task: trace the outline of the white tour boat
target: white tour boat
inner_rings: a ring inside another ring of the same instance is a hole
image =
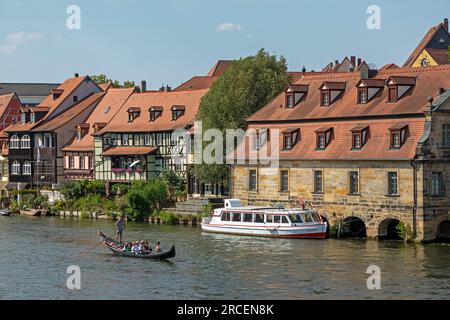
[[[201,226],[203,231],[209,232],[255,236],[263,236],[287,238],[326,238],[327,222],[324,222],[319,214],[315,211],[302,208],[300,209],[289,209],[269,207],[243,207],[239,199],[227,199],[225,202],[225,208],[215,209],[212,216],[202,220]]]

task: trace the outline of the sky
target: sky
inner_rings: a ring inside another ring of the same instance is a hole
[[[287,59],[289,71],[298,71],[304,66],[309,70],[320,70],[330,62],[354,55],[380,67],[387,63],[402,64],[430,27],[437,24],[450,15],[450,0],[421,1],[411,0],[228,0],[42,0],[0,0],[0,82],[60,82],[76,73],[89,75],[103,73],[112,79],[140,81],[146,80],[148,89],[157,89],[163,84],[176,86],[196,75],[205,75],[218,59],[236,59],[254,54],[261,48]],[[370,14],[366,10],[371,4],[380,7],[380,29],[371,30],[366,26]],[[80,29],[69,29],[66,24],[73,12],[66,13],[71,4],[80,8]]]

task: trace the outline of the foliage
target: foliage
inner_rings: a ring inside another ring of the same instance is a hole
[[[224,134],[226,129],[245,128],[247,118],[278,95],[289,82],[287,71],[287,66],[285,58],[270,54],[261,48],[256,55],[247,57],[234,62],[230,66],[213,85],[209,91],[201,100],[198,118],[202,121],[203,131],[213,128],[218,129]],[[227,180],[228,170],[225,165],[213,164],[202,164],[194,167],[194,174],[203,181],[212,183]]]
[[[150,215],[153,210],[160,208],[167,201],[167,188],[165,183],[160,180],[153,180],[151,181],[139,181],[133,182],[131,187],[126,196],[125,207],[124,212],[131,218],[135,220],[142,220]]]
[[[398,235],[404,242],[408,242],[412,240],[413,233],[411,228],[409,224],[404,224],[403,222],[399,222],[396,226],[396,230]]]
[[[19,205],[17,201],[17,199],[16,201],[15,199],[11,201],[10,208],[11,209],[13,213],[19,213],[20,209]]]
[[[157,209],[153,211],[152,216],[154,216],[160,218],[163,223],[168,224],[174,224],[178,222],[179,220],[179,216],[165,210],[159,210]]]
[[[166,185],[167,186],[168,196],[168,200],[174,202],[177,200],[177,197],[180,197],[186,194],[186,184],[184,180],[172,170],[167,170],[163,172],[162,179]]]
[[[124,87],[125,88],[131,88],[136,86],[135,82],[133,81],[125,80],[122,86],[119,81],[110,79],[104,74],[101,74],[97,75],[93,75],[89,77],[96,83],[99,84],[104,84],[110,82],[111,82],[113,87],[116,88]]]
[[[111,187],[111,192],[114,196],[118,196],[125,195],[127,194],[130,188],[130,184],[122,183],[116,183],[118,184],[113,184]]]
[[[210,216],[210,215],[213,210],[214,209],[212,204],[210,203],[209,203],[203,207],[203,211],[202,216],[206,217]]]
[[[76,200],[83,197],[94,194],[103,196],[105,193],[105,187],[103,182],[98,180],[89,180],[85,179],[78,181],[70,181],[63,183],[61,187],[60,186],[60,191],[66,199],[72,199]]]

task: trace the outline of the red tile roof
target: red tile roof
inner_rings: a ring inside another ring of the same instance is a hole
[[[89,131],[78,141],[75,136],[69,144],[63,148],[63,151],[94,151],[94,143],[92,135],[95,130],[94,126],[97,125],[100,130],[104,128],[110,120],[114,117],[134,91],[134,88],[111,88],[106,93],[102,99],[85,121],[89,126]]]
[[[186,82],[182,84],[173,90],[174,91],[198,90],[206,89],[210,88],[213,84],[218,78],[219,77],[201,76],[195,76]]]
[[[439,65],[448,64],[450,63],[448,51],[447,49],[439,49],[427,48],[426,50],[431,56]]]
[[[436,67],[397,69],[389,69],[379,72],[374,79],[386,79],[393,77],[405,79],[415,77],[416,84],[411,91],[395,103],[388,103],[388,90],[383,89],[381,95],[372,99],[366,104],[357,104],[357,90],[354,86],[361,80],[359,72],[345,73],[331,73],[318,75],[304,76],[298,79],[295,83],[308,85],[308,91],[306,99],[298,104],[295,108],[285,108],[285,92],[281,93],[268,104],[247,119],[251,122],[289,121],[334,118],[379,116],[388,115],[401,115],[423,113],[426,107],[428,96],[438,96],[440,88],[450,88],[450,64]],[[341,99],[336,100],[330,107],[320,107],[320,85],[326,81],[333,81],[348,82]]]
[[[0,95],[0,118],[6,110],[9,105],[16,95],[15,93],[11,93],[11,94]]]
[[[224,73],[229,67],[233,61],[234,60],[219,60],[208,73],[207,76],[212,77],[218,77]]]
[[[154,152],[159,148],[155,147],[127,147],[121,146],[119,147],[111,147],[104,151],[101,155],[102,156],[126,155],[146,155],[150,154]]]
[[[197,114],[201,98],[206,94],[208,90],[196,90],[194,91],[183,91],[134,93],[107,126],[98,133],[100,134],[110,132],[140,132],[163,131],[170,131],[185,128],[188,124],[192,124]],[[163,108],[162,114],[154,121],[150,121],[148,109],[153,106],[159,106]],[[142,111],[138,117],[131,122],[128,121],[128,107],[140,107]],[[185,113],[173,122],[172,118],[172,107],[181,105],[185,106]]]

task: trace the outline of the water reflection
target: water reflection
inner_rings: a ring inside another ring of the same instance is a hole
[[[149,239],[153,244],[160,240],[164,248],[175,242],[178,257],[168,262],[123,258],[112,255],[109,250],[101,246],[86,254],[79,254],[88,250],[98,243],[97,227],[112,235],[114,228],[113,222],[54,218],[31,219],[18,216],[0,218],[0,299],[50,298],[55,299],[229,299],[383,299],[450,298],[450,245],[436,245],[404,244],[396,241],[336,240],[310,240],[276,239],[201,233],[200,228],[147,225],[128,223],[125,235],[128,240]],[[80,265],[82,272],[82,290],[72,292],[65,289],[66,269],[71,264]],[[382,274],[382,289],[378,291],[369,291],[366,286],[367,275],[364,271],[372,264],[380,266]]]

